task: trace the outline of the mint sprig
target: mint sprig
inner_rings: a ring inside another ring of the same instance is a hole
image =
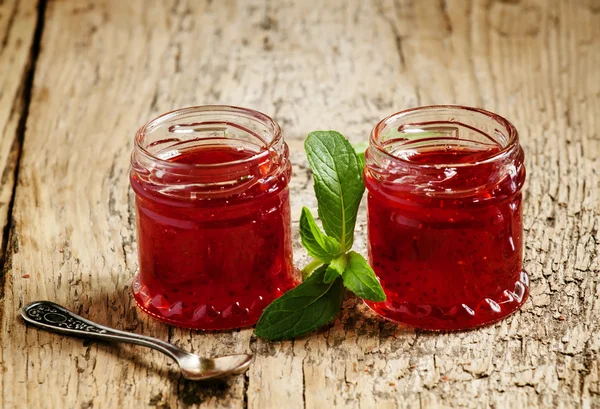
[[[351,251],[358,209],[365,189],[362,177],[364,156],[358,154],[344,136],[334,131],[316,131],[309,134],[304,146],[314,176],[314,187],[318,205],[318,213],[325,232],[320,229],[309,209],[304,206],[300,220],[300,233],[302,245],[313,259],[302,271],[304,282],[274,301],[263,312],[254,331],[257,336],[271,340],[290,339],[307,333],[331,321],[341,308],[346,288],[365,300],[385,301],[385,294],[373,271],[361,254]]]
[[[332,283],[323,283],[323,277],[326,270],[326,266],[321,266],[301,284],[294,289],[287,292],[268,306],[260,317],[255,330],[255,334],[260,337],[272,340],[281,339],[288,339],[314,330],[332,320],[340,309],[344,298],[344,289],[342,280],[337,280]]]

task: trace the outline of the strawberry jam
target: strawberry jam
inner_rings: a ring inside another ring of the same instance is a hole
[[[444,330],[466,329],[497,321],[515,311],[523,304],[528,294],[528,275],[522,270],[523,249],[521,191],[525,178],[523,155],[515,128],[507,121],[487,111],[451,106],[434,106],[405,111],[388,117],[375,127],[366,156],[365,181],[368,191],[368,225],[370,262],[387,295],[386,302],[366,302],[374,311],[389,319],[425,329]]]
[[[291,171],[287,148],[280,135],[279,127],[265,115],[240,108],[215,106],[183,109],[156,119],[139,131],[132,159],[131,184],[136,196],[139,264],[139,273],[133,283],[134,297],[140,308],[158,319],[179,326],[201,329],[224,329],[248,326],[255,323],[266,306],[297,283],[291,257],[290,212],[288,183]]]

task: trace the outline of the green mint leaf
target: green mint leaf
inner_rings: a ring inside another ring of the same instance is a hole
[[[337,239],[343,252],[348,251],[352,246],[357,213],[361,199],[365,189],[362,178],[362,164],[352,146],[344,136],[334,131],[316,131],[309,134],[305,142],[305,147],[314,178],[314,188],[318,203],[318,213],[327,235]]]
[[[303,207],[300,219],[300,233],[302,245],[312,257],[327,263],[334,257],[340,253],[340,247],[338,242],[333,238],[326,236],[320,229],[316,223],[309,209],[305,207]]]
[[[363,152],[358,154],[357,155],[358,159],[361,166],[361,170],[362,168],[363,170],[366,165],[365,153]]]
[[[345,269],[342,274],[344,286],[358,296],[364,299],[378,302],[383,301],[387,298],[380,284],[373,271],[363,256],[358,253],[352,251],[347,253],[348,261]]]
[[[264,310],[255,329],[255,334],[259,337],[271,340],[290,339],[310,332],[332,320],[341,308],[344,297],[344,287],[341,278],[331,283],[323,283],[326,266],[321,266],[304,282],[277,299]]]
[[[367,141],[363,141],[353,145],[353,149],[354,148],[357,155],[362,168],[364,169],[365,165],[365,152],[368,147],[369,143]]]
[[[341,276],[346,268],[348,258],[347,254],[342,254],[342,255],[332,260],[327,268],[324,278],[324,282],[327,283],[331,282]]]
[[[323,279],[324,283],[330,283],[341,277],[341,275],[334,269],[329,265],[328,265]]]

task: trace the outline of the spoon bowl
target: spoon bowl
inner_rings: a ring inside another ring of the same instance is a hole
[[[211,359],[201,358],[193,354],[189,354],[185,357],[180,357],[177,361],[180,367],[182,376],[191,380],[205,380],[241,374],[247,370],[252,360],[252,355],[248,354],[240,354],[217,357]]]

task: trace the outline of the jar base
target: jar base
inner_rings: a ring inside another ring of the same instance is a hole
[[[364,301],[367,306],[378,315],[390,321],[410,326],[418,329],[430,331],[456,331],[472,329],[489,325],[498,322],[519,310],[528,298],[529,294],[529,275],[523,270],[519,279],[515,284],[514,290],[505,290],[501,299],[495,300],[485,298],[473,307],[462,303],[451,307],[442,307],[435,305],[410,303],[394,301],[392,306],[389,302],[376,302]]]
[[[216,309],[214,305],[207,303],[191,307],[185,307],[183,301],[168,302],[162,294],[154,294],[141,282],[139,272],[134,278],[132,284],[133,297],[137,305],[143,312],[160,321],[177,327],[201,330],[227,330],[250,327],[257,323],[263,310],[270,302],[261,297],[246,307],[239,302],[233,302],[225,308]],[[275,298],[282,294],[277,294]]]

